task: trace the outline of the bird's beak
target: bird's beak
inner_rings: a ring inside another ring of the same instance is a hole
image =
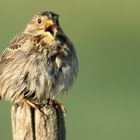
[[[44,22],[45,32],[46,33],[51,34],[55,39],[57,32],[57,28],[53,21],[50,19],[49,19]]]

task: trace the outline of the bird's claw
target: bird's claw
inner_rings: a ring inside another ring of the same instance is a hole
[[[44,114],[42,110],[41,109],[40,105],[30,101],[31,100],[25,99],[24,98],[23,103],[27,106],[29,106],[33,108],[34,109],[35,109]]]
[[[49,98],[47,102],[47,105],[50,105],[57,109],[61,109],[59,110],[66,115],[67,114],[67,110],[65,109],[64,105],[55,100]]]

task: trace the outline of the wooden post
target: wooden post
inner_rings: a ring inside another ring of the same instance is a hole
[[[24,105],[13,105],[12,108],[11,112],[12,118],[13,139],[14,140],[66,140],[66,133],[63,114],[59,109],[54,109],[54,108],[49,106],[47,107],[42,107],[41,110],[45,113],[43,113],[36,109],[33,109],[32,107]]]

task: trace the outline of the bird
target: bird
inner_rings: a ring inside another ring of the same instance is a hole
[[[49,101],[54,100],[57,95],[67,92],[70,87],[72,87],[73,83],[77,77],[78,69],[78,61],[77,54],[75,48],[73,44],[69,38],[64,32],[60,25],[59,18],[59,14],[51,11],[44,11],[36,14],[27,25],[23,31],[14,37],[5,50],[1,55],[0,60],[0,98],[10,102],[13,104],[20,104],[24,102],[31,106],[35,108],[39,105],[45,105]]]

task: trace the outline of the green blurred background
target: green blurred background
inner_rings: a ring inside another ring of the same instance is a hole
[[[0,49],[2,52],[11,39],[18,33],[22,31],[33,15],[40,11],[49,10],[55,11],[59,13],[62,27],[74,43],[78,54],[79,62],[79,74],[73,88],[68,92],[70,93],[58,98],[66,106],[68,113],[66,120],[67,136],[67,140],[136,140],[140,139],[140,70],[140,0],[68,0],[23,0],[25,1],[17,0],[1,0],[0,5]],[[0,102],[0,140],[12,140],[12,134],[10,118],[10,111],[11,105],[8,103]]]

